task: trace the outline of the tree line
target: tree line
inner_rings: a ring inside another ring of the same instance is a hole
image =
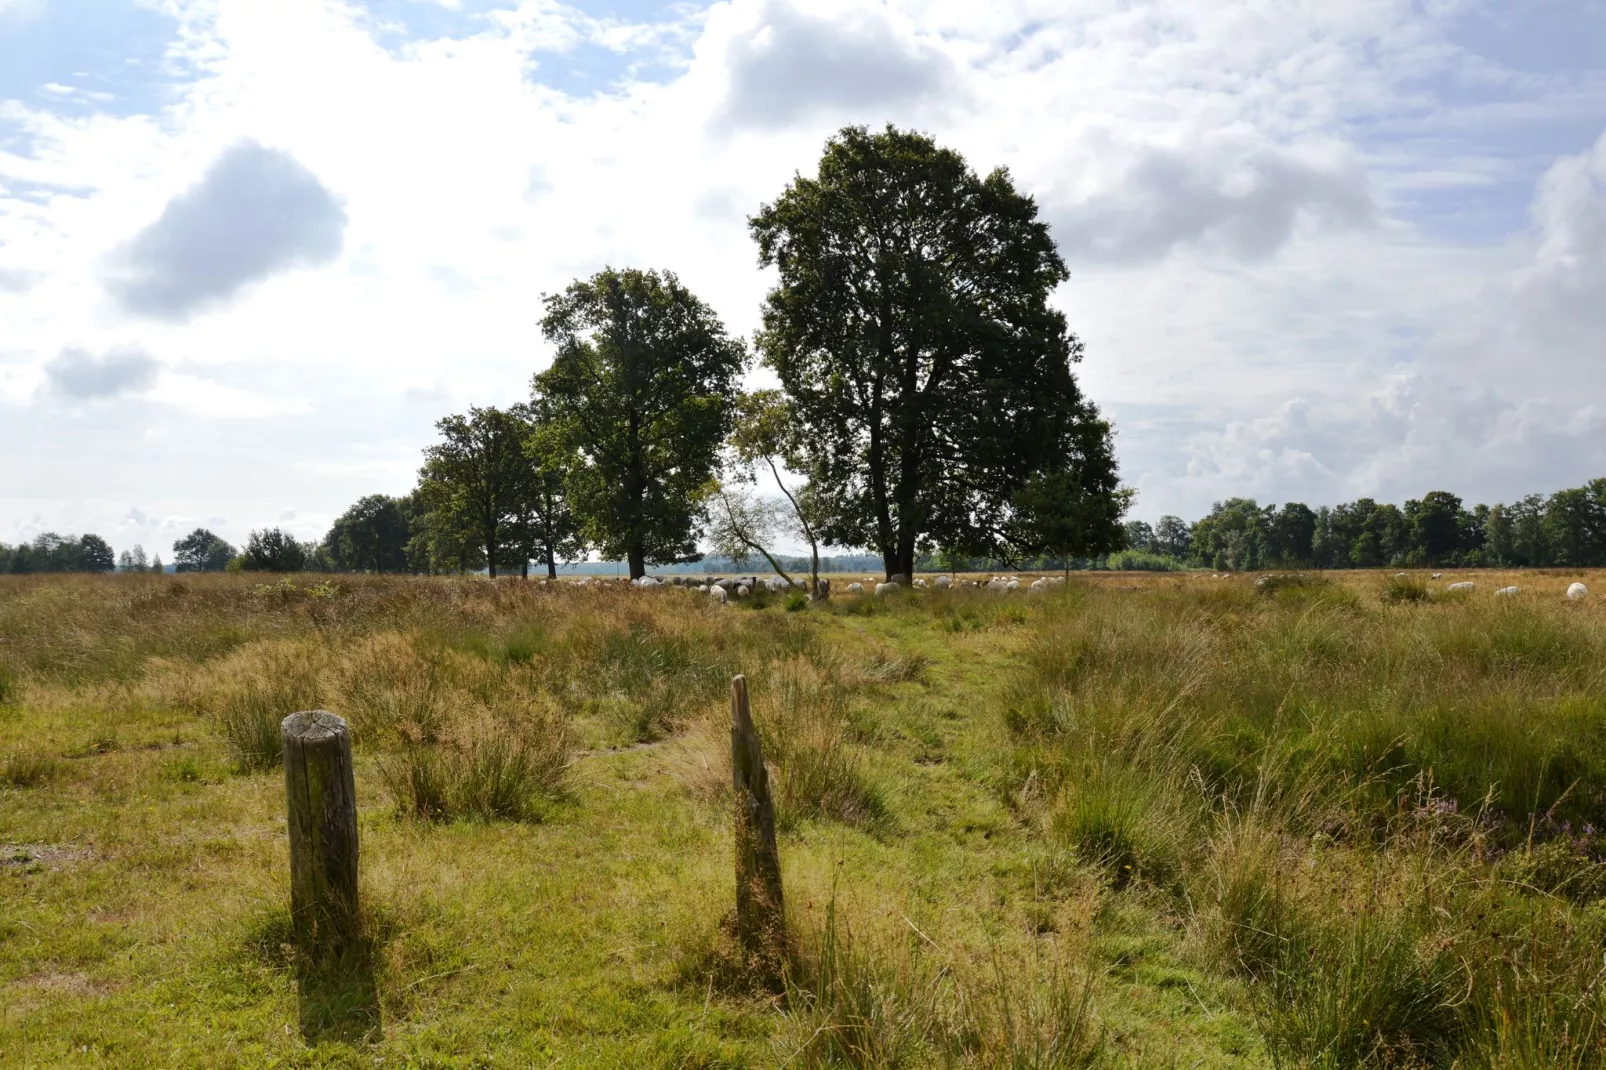
[[[1602,478],[1545,496],[1533,493],[1508,504],[1465,506],[1461,497],[1446,491],[1433,491],[1398,506],[1365,498],[1336,506],[1313,509],[1299,502],[1262,506],[1248,497],[1216,503],[1208,515],[1191,525],[1174,516],[1164,516],[1154,525],[1135,520],[1124,525],[1127,548],[1173,563],[1232,570],[1272,568],[1473,567],[1606,567],[1606,478]]]

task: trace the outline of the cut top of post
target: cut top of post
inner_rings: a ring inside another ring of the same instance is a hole
[[[308,743],[316,743],[349,734],[349,727],[344,718],[324,710],[294,712],[282,720],[281,729],[284,736]]]
[[[732,678],[732,728],[745,733],[752,731],[752,723],[749,710],[746,676],[738,674]]]

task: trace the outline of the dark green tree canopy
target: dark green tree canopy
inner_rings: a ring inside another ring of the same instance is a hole
[[[382,494],[373,494],[362,498],[335,520],[324,540],[324,551],[332,567],[342,571],[403,572],[408,570],[407,546],[411,535],[409,524],[398,499]]]
[[[426,461],[420,473],[421,491],[432,516],[427,526],[443,535],[471,533],[492,577],[496,577],[499,563],[505,563],[515,535],[513,528],[524,508],[530,481],[530,465],[525,455],[525,442],[530,430],[529,413],[520,405],[512,409],[472,408],[467,415],[453,415],[436,422],[443,441],[425,450]]]
[[[551,366],[533,379],[534,405],[541,418],[558,427],[580,458],[568,481],[570,502],[588,540],[610,558],[628,558],[632,579],[643,575],[647,564],[697,560],[696,530],[731,417],[732,399],[746,359],[743,345],[728,337],[715,314],[685,288],[671,272],[608,269],[547,298],[542,332],[557,350]]]
[[[291,535],[276,527],[264,530],[250,532],[246,546],[241,555],[240,567],[247,571],[261,571],[285,573],[302,571],[306,568],[308,557],[307,549]]]
[[[196,572],[223,571],[235,554],[234,547],[206,528],[198,528],[173,545],[175,572]]]
[[[1009,534],[1033,529],[1012,519],[1017,495],[1033,478],[1056,472],[1059,491],[1072,471],[1092,478],[1080,494],[1114,493],[1113,450],[1087,449],[1086,427],[1098,423],[1096,410],[1082,398],[1071,370],[1082,348],[1048,298],[1069,275],[1032,198],[1018,192],[1004,169],[980,178],[960,155],[914,133],[846,128],[828,143],[816,178],[799,177],[749,222],[763,265],[777,268],[781,279],[766,300],[759,348],[787,391],[810,478],[829,516],[821,534],[828,543],[874,547],[890,573],[911,571],[918,545],[1009,557]],[[1119,546],[1118,525],[1089,542],[1092,553]],[[1097,458],[1109,460],[1110,474],[1092,472]]]

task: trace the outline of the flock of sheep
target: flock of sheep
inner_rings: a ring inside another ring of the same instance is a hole
[[[687,577],[673,576],[661,579],[650,575],[629,582],[636,586],[646,588],[664,586],[682,587],[706,594],[715,602],[724,603],[729,599],[745,597],[761,587],[774,594],[790,590],[807,591],[809,586],[801,580],[788,581],[777,576],[759,577],[713,578],[697,584]],[[844,589],[847,594],[860,596],[871,590],[875,596],[885,596],[896,592],[906,585],[919,589],[931,588],[938,590],[973,588],[1002,592],[1018,591],[1023,587],[1020,577],[995,575],[985,581],[953,578],[947,575],[938,575],[929,584],[925,578],[915,577],[910,584],[904,576],[895,576],[886,582],[869,581],[848,583]],[[1029,594],[1041,594],[1065,584],[1064,577],[1038,577],[1023,586]],[[1588,587],[1581,582],[1572,582],[1566,590],[1565,599],[1576,601],[1588,598]],[[1449,583],[1444,590],[1455,593],[1470,592],[1477,586],[1473,580]],[[1514,596],[1522,590],[1517,586],[1505,586],[1495,590],[1495,596]],[[829,597],[830,579],[821,579],[820,597]],[[578,587],[605,580],[583,577],[572,582]],[[1212,574],[1213,579],[1231,578],[1231,573]],[[1443,579],[1443,573],[1432,573],[1432,580]],[[1406,573],[1397,573],[1395,578],[1405,578]]]
[[[1065,584],[1064,577],[1041,577],[1023,584],[1019,576],[994,576],[984,582],[970,579],[957,580],[947,575],[938,575],[930,582],[918,576],[910,583],[903,576],[895,576],[886,582],[869,581],[848,583],[844,590],[847,594],[859,596],[871,589],[876,596],[885,596],[908,586],[918,589],[934,589],[939,590],[971,588],[1008,592],[1024,589],[1030,594],[1040,594]],[[661,578],[646,576],[629,582],[635,586],[646,588],[665,586],[686,588],[707,595],[716,602],[723,603],[729,599],[746,597],[761,587],[773,594],[790,590],[807,591],[809,586],[801,580],[788,581],[777,576],[761,577],[712,578],[704,582],[694,582],[691,578],[680,576]],[[584,577],[572,581],[575,586],[610,582],[604,579]],[[821,579],[820,597],[829,597],[830,579]]]

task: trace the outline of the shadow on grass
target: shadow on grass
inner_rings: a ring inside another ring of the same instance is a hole
[[[382,1027],[378,980],[378,964],[389,926],[370,919],[367,932],[342,946],[315,948],[307,952],[297,947],[289,913],[277,910],[259,920],[246,940],[252,955],[275,969],[286,969],[295,977],[300,1031],[305,1042],[314,1045],[327,1042],[355,1044],[380,1040]]]

